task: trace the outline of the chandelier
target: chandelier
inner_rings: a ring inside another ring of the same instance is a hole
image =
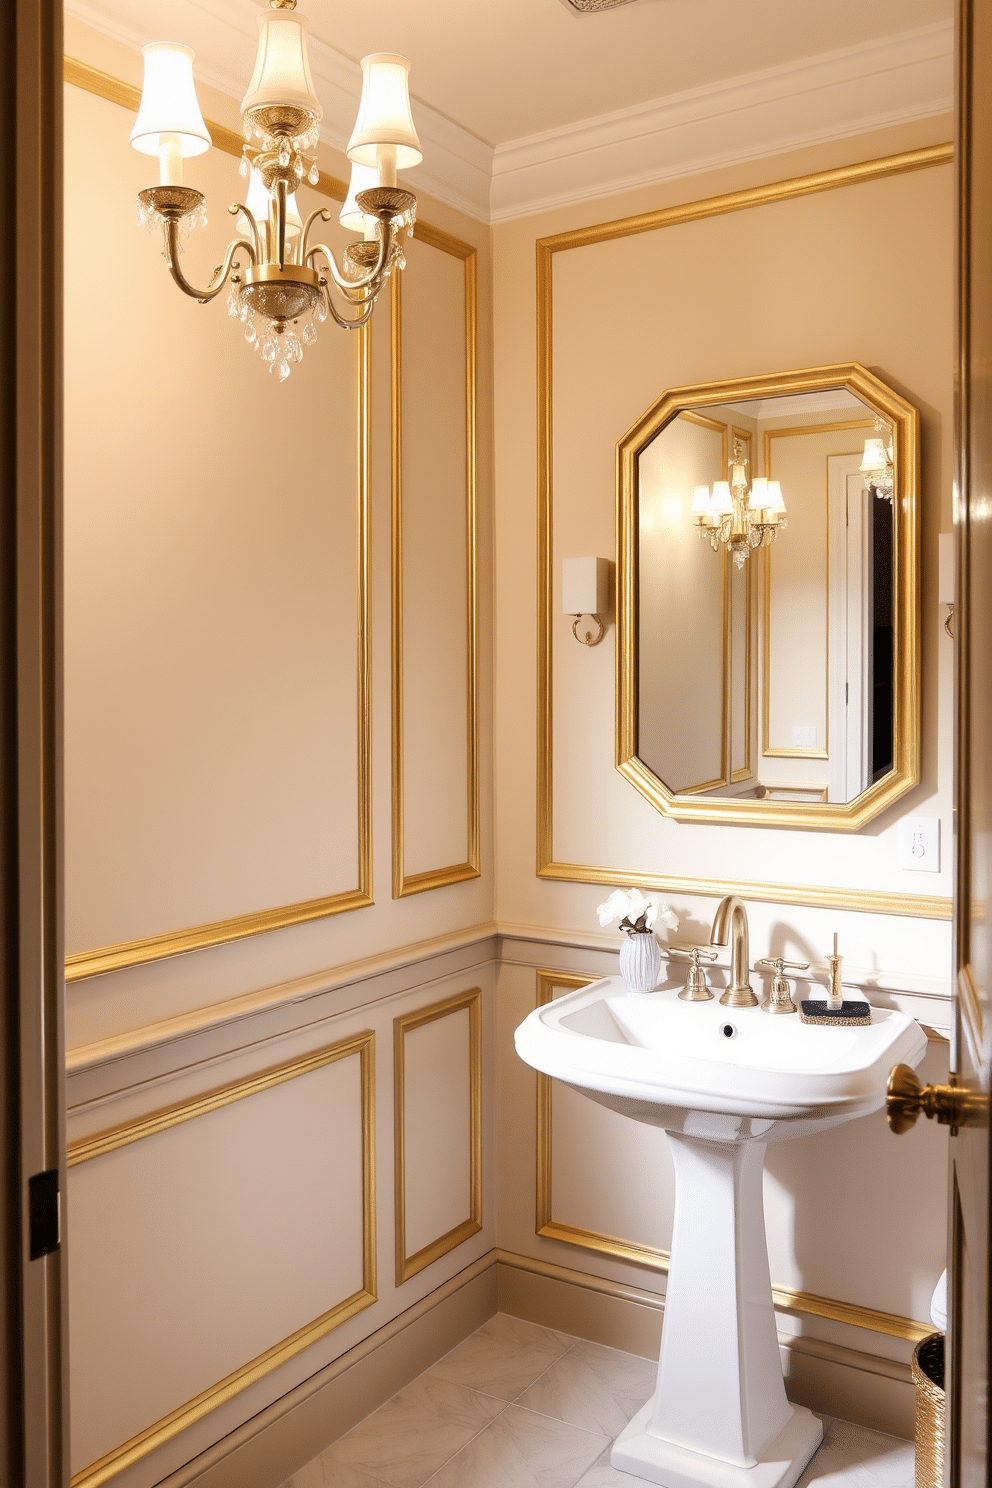
[[[294,194],[304,179],[316,186],[319,174],[314,156],[322,110],[315,93],[307,55],[306,20],[294,14],[296,0],[269,0],[270,10],[258,17],[259,41],[254,72],[241,106],[245,142],[239,173],[249,184],[245,201],[230,205],[239,231],[206,288],[197,288],[188,281],[179,260],[190,229],[207,224],[204,194],[183,184],[183,158],[204,153],[212,143],[199,109],[192,72],[193,51],[174,42],[153,43],[142,48],[145,64],[142,100],[129,142],[140,152],[160,157],[160,183],[138,193],[138,220],[152,230],[162,227],[166,263],[179,289],[204,305],[230,284],[228,311],[244,328],[245,338],[281,383],[316,339],[317,325],[329,316],[340,326],[353,330],[365,325],[392,270],[404,267],[403,246],[415,220],[416,197],[397,185],[397,171],[420,163],[422,154],[411,114],[408,90],[409,61],[393,54],[375,54],[362,59],[363,87],[357,120],[346,151],[352,164],[351,185],[339,221],[362,237],[346,247],[340,266],[328,246],[310,239],[315,222],[331,220],[332,212],[320,207],[301,220]]]
[[[860,469],[866,490],[880,498],[892,502],[894,486],[894,469],[892,443],[894,429],[876,413],[874,420],[876,435],[865,440],[863,460]]]
[[[704,485],[695,488],[691,510],[699,536],[706,534],[714,551],[719,551],[721,544],[728,546],[737,569],[741,569],[751,549],[770,546],[780,530],[786,527],[786,509],[779,482],[755,476],[749,484],[747,477],[748,459],[741,440],[734,438],[732,457],[728,463],[730,481],[716,481],[711,489]]]

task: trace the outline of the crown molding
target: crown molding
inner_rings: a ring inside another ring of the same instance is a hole
[[[419,99],[414,101],[417,127],[424,150],[424,163],[403,174],[412,186],[481,221],[488,222],[493,149]],[[257,37],[258,5],[249,0],[187,0],[186,9],[200,12],[204,22],[196,30],[194,71],[197,79],[240,102],[252,68]],[[323,41],[311,30],[308,37],[311,70],[324,112],[320,127],[320,140],[343,153],[352,130],[361,92],[361,75],[358,64]],[[64,0],[66,14],[132,48],[139,50],[160,27],[160,6],[145,0]],[[173,29],[184,29],[178,19]]]
[[[412,186],[481,221],[497,223],[908,122],[946,114],[953,109],[953,25],[950,21],[722,81],[492,147],[418,99],[416,117],[426,161],[407,175]],[[205,83],[239,101],[252,64],[259,7],[253,0],[185,0],[184,10],[197,13],[195,74]],[[358,64],[310,32],[310,61],[324,109],[320,139],[343,153],[350,133],[361,91]],[[160,25],[160,0],[65,0],[65,13],[137,50]]]
[[[953,25],[951,21],[745,75],[497,146],[494,155],[490,221],[497,223],[877,129],[944,114],[953,110]]]

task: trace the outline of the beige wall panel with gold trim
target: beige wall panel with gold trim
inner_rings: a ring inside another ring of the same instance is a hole
[[[394,1021],[394,1157],[396,1220],[396,1282],[398,1286],[481,1230],[483,1181],[482,1082],[482,993],[477,989],[401,1016]]]
[[[73,1469],[80,1482],[94,1484],[128,1465],[196,1416],[198,1400],[208,1410],[308,1344],[375,1300],[372,1035],[368,1033],[220,1090],[71,1145],[69,1202],[75,1234],[70,1262]]]
[[[225,1298],[266,1290],[266,1303],[283,1309],[301,1292],[313,1309],[299,1334],[280,1335],[268,1354],[241,1357],[233,1376],[219,1375],[143,1435],[116,1443],[97,1474],[83,1467],[76,1488],[98,1488],[102,1473],[119,1488],[149,1488],[204,1450],[210,1450],[314,1376],[485,1255],[496,1242],[494,1193],[493,942],[487,938],[481,950],[417,956],[322,995],[316,991],[215,1027],[177,1024],[175,1036],[156,1043],[165,1029],[150,1029],[147,1050],[110,1045],[69,1078],[69,1161],[73,1185],[130,1153],[138,1199],[152,1183],[152,1210],[165,1209],[166,1278],[194,1273],[191,1299],[175,1300],[176,1329],[192,1307],[191,1346],[198,1355],[199,1327],[215,1349],[226,1326]],[[366,1060],[368,1161],[376,1190],[338,1184],[332,1195],[333,1221],[343,1240],[364,1230],[366,1274],[376,1278],[328,1315],[320,1312],[339,1253],[326,1231],[327,1211],[321,1188],[324,1147],[345,1141],[355,1118],[350,1106],[341,1114],[302,1100],[307,1081],[321,1079],[330,1056],[352,1065],[359,1045]],[[158,1275],[114,1236],[114,1213],[71,1194],[74,1234],[96,1280],[95,1301],[83,1334],[86,1403],[100,1391],[85,1353],[98,1350],[99,1308],[113,1317],[117,1334],[144,1339],[148,1314],[158,1317]],[[394,1025],[397,1019],[415,1035],[436,1026],[443,1038],[430,1042],[426,1069],[413,1060],[412,1143],[394,1144]],[[207,1317],[198,1292],[196,1248],[174,1244],[174,1226],[199,1224],[206,1209],[228,1237],[219,1303]],[[395,1193],[402,1186],[422,1213],[438,1224],[400,1285],[394,1268]],[[273,1213],[264,1215],[258,1239],[239,1238],[252,1183],[231,1185],[219,1160],[251,1180],[257,1151]],[[241,1109],[222,1155],[195,1135],[217,1116]],[[280,1152],[304,1188],[288,1197],[266,1165],[271,1151]],[[285,1265],[315,1253],[326,1260],[283,1282]],[[458,1164],[464,1179],[456,1206],[443,1167]],[[372,1151],[371,1035],[375,1037],[375,1146]],[[301,1090],[301,1100],[266,1105],[280,1091]],[[248,1109],[254,1106],[267,1117],[263,1142]],[[428,1083],[441,1091],[437,1103],[421,1097]],[[273,1258],[273,1276],[259,1276],[265,1254]],[[444,1032],[455,1034],[447,1060]],[[254,1324],[237,1320],[235,1337]],[[394,1174],[394,1153],[405,1157]]]
[[[476,257],[470,247],[431,233],[423,243],[414,238],[407,251],[408,267],[392,283],[393,470],[393,893],[396,898],[442,886],[478,873],[477,541],[476,536]]]
[[[287,386],[279,386],[219,303],[204,308],[178,295],[161,262],[160,243],[134,226],[134,196],[148,175],[148,160],[128,148],[121,109],[76,87],[66,87],[66,576],[67,944],[69,954],[355,890],[361,875],[358,841],[358,595],[360,547],[359,339],[325,330]],[[213,151],[189,169],[219,215],[233,192],[230,157]],[[213,266],[212,225],[189,236],[190,272],[202,279]],[[113,261],[114,297],[93,293]]]
[[[478,345],[461,344],[462,586],[432,617],[465,651],[469,617],[465,594],[469,466],[478,486],[477,720],[474,763],[458,757],[462,775],[475,768],[475,812],[459,785],[462,844],[445,892],[395,904],[389,892],[392,790],[390,759],[390,320],[387,294],[372,321],[368,418],[356,407],[355,337],[328,325],[286,385],[277,388],[219,302],[199,307],[173,287],[153,241],[134,225],[134,196],[156,166],[127,146],[143,71],[140,54],[69,17],[66,38],[69,106],[86,126],[67,142],[67,230],[77,261],[68,299],[67,341],[77,349],[70,401],[125,384],[96,407],[91,430],[78,418],[79,450],[98,449],[87,469],[69,443],[67,497],[80,490],[70,567],[68,670],[70,897],[68,1046],[85,1045],[435,937],[492,921],[493,889],[478,844],[491,842],[491,294],[489,228],[423,195],[414,252],[460,272],[456,315],[466,307],[471,276]],[[239,102],[204,84],[198,91],[216,148],[186,164],[190,180],[207,188],[210,224],[189,243],[191,269],[210,273],[232,228],[225,207],[241,191]],[[361,588],[355,529],[359,436],[370,452],[368,538],[371,583]],[[342,154],[322,144],[320,193],[302,187],[301,205],[335,204],[350,169]],[[97,214],[100,293],[81,298],[93,248],[81,235]],[[469,350],[478,369],[471,462],[466,455]],[[125,489],[107,483],[144,431]],[[460,673],[459,738],[465,744],[467,679]],[[419,781],[406,782],[411,808],[422,813]],[[286,422],[285,464],[270,418]],[[167,491],[165,450],[176,467],[175,495]],[[94,148],[106,188],[92,195]],[[84,350],[81,339],[99,314],[99,335]],[[373,857],[379,868],[378,903],[371,905]],[[343,238],[334,220],[322,232],[333,245]],[[112,312],[105,292],[108,264],[115,280]],[[418,350],[407,370],[426,380]],[[182,410],[185,382],[200,401]],[[421,565],[419,539],[408,558]]]
[[[943,976],[948,954],[951,874],[946,852],[939,875],[910,874],[898,867],[898,811],[856,835],[771,828],[684,824],[660,816],[615,770],[613,645],[577,648],[557,599],[561,560],[576,553],[615,554],[615,447],[618,439],[667,387],[860,358],[922,409],[922,663],[924,696],[921,781],[899,809],[941,818],[950,841],[950,649],[942,643],[933,577],[938,530],[950,528],[953,180],[949,150],[917,129],[854,141],[599,203],[596,210],[551,212],[494,229],[497,304],[496,378],[498,505],[497,572],[537,573],[534,612],[501,589],[496,600],[501,656],[496,699],[498,776],[506,801],[534,802],[533,812],[505,812],[499,823],[498,914],[507,922],[585,929],[606,886],[634,882],[659,888],[703,938],[724,889],[735,886],[749,902],[755,954],[774,946],[823,963],[835,928],[849,957],[860,965]],[[850,224],[866,216],[879,225],[881,252],[890,271],[883,307]],[[845,176],[845,164],[933,143],[933,153],[907,157],[912,169],[864,166]],[[605,285],[625,287],[611,314],[589,314]],[[673,661],[691,645],[691,635],[658,641]],[[540,505],[544,467],[551,469],[550,510]],[[930,307],[926,328],[913,309],[923,295]],[[700,685],[715,688],[720,680],[701,669]],[[537,488],[540,521],[534,534],[532,495]],[[534,427],[537,407],[547,407],[549,420]],[[538,360],[543,338],[548,338],[550,361]],[[521,700],[533,697],[535,713],[523,713]],[[805,170],[825,175],[804,186]]]

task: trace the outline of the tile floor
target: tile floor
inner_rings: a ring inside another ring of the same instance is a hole
[[[641,1480],[613,1469],[608,1462],[612,1440],[653,1391],[656,1367],[652,1362],[499,1314],[287,1481],[283,1488],[514,1488],[635,1488]],[[912,1443],[824,1416],[825,1438],[797,1488],[907,1488],[915,1475]]]

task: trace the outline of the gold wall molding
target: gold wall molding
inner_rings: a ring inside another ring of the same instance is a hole
[[[649,1245],[569,1225],[553,1218],[552,1078],[539,1072],[537,1078],[536,1168],[536,1234],[583,1248],[610,1259],[630,1263],[667,1276],[671,1253]],[[930,1324],[771,1283],[775,1309],[791,1314],[817,1316],[916,1343],[934,1330]],[[552,1002],[555,988],[577,989],[591,984],[599,978],[540,969],[537,973],[537,1007]],[[609,1284],[596,1277],[597,1289],[606,1290]],[[616,1294],[621,1297],[629,1290],[618,1285]]]
[[[416,235],[420,241],[463,262],[464,270],[465,357],[465,390],[466,656],[467,741],[466,782],[466,859],[462,862],[408,875],[405,869],[405,837],[404,698],[402,386],[402,270],[393,274],[391,282],[391,498],[392,520],[391,592],[392,669],[392,892],[394,899],[425,892],[480,876],[480,828],[478,695],[477,550],[477,249],[440,230],[417,224]]]
[[[69,983],[373,905],[371,766],[371,634],[369,620],[370,559],[369,540],[369,492],[371,424],[370,375],[371,336],[367,327],[356,334],[356,415],[358,450],[358,541],[356,563],[358,655],[357,747],[357,825],[358,881],[356,888],[289,905],[245,913],[216,921],[71,954],[65,959],[65,981]],[[63,62],[64,81],[128,109],[137,110],[141,89],[67,56]],[[214,145],[239,158],[243,148],[243,136],[207,120]],[[317,190],[340,201],[345,198],[346,186],[322,172]]]
[[[394,1176],[395,1198],[395,1270],[397,1287],[458,1246],[482,1229],[482,1078],[481,988],[474,989],[394,1019]],[[412,1030],[464,1010],[469,1012],[470,1108],[469,1134],[470,1152],[470,1212],[467,1219],[410,1256],[406,1248],[405,1064],[405,1037]]]
[[[554,852],[553,611],[553,267],[556,254],[703,219],[952,163],[954,145],[947,143],[788,179],[549,236],[536,242],[538,473],[538,628],[537,876],[555,881],[614,885],[619,881],[660,892],[698,894],[718,898],[731,891],[756,901],[950,920],[951,897],[902,894],[826,886],[806,887],[652,874],[616,867],[556,861]],[[789,824],[799,824],[795,804],[783,802],[779,808],[785,810]]]
[[[366,1031],[301,1057],[88,1138],[71,1143],[67,1150],[67,1165],[71,1167],[106,1154],[131,1143],[349,1057],[359,1057],[361,1073],[363,1205],[363,1283],[362,1288],[152,1425],[73,1475],[70,1488],[100,1487],[375,1302],[376,1296],[375,1080],[373,1031]]]

